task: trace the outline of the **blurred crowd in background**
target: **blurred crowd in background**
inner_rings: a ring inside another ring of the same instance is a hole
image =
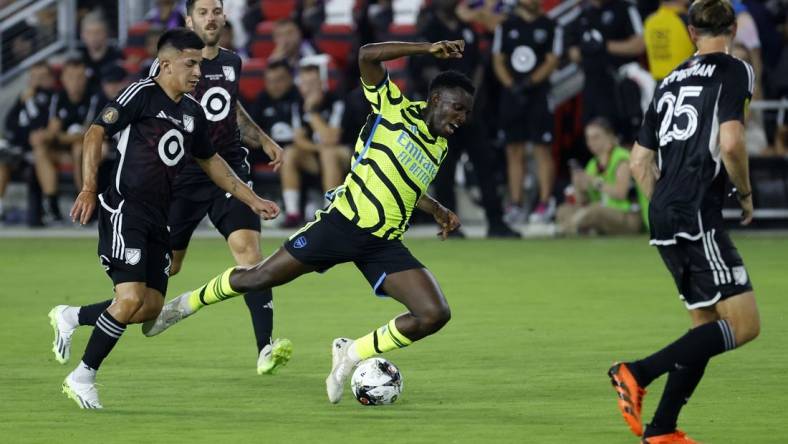
[[[297,227],[323,204],[323,192],[340,184],[350,166],[351,154],[370,109],[360,90],[356,53],[361,44],[387,40],[412,41],[465,40],[464,58],[447,60],[418,57],[387,62],[388,75],[413,100],[424,100],[430,79],[441,70],[454,69],[469,75],[478,89],[472,120],[449,140],[450,153],[435,181],[433,195],[447,207],[457,209],[459,188],[483,209],[490,237],[517,237],[512,227],[555,222],[563,234],[623,234],[644,231],[646,201],[633,184],[627,159],[645,109],[658,82],[696,50],[685,27],[688,1],[561,0],[330,0],[224,0],[227,23],[221,45],[238,53],[244,60],[239,97],[254,120],[286,150],[281,172],[272,172],[262,151],[250,153],[257,190],[284,203],[281,226]],[[0,142],[0,216],[5,224],[64,225],[64,206],[81,186],[81,145],[84,132],[101,108],[131,82],[147,76],[162,31],[184,25],[185,4],[175,0],[155,0],[142,22],[128,24],[124,47],[119,47],[117,3],[77,0],[78,46],[73,50],[36,63],[25,70],[26,84],[16,101],[0,104],[7,109]],[[788,33],[786,0],[735,0],[738,30],[732,54],[752,65],[756,74],[754,101],[777,101],[788,97]],[[8,72],[57,36],[57,10],[52,6],[2,31],[2,72]],[[787,156],[788,135],[784,107],[752,108],[746,126],[747,149],[753,157]],[[26,203],[14,208],[2,199],[11,180],[27,184]],[[108,185],[114,153],[108,143],[100,175]],[[14,2],[0,0],[0,11]]]

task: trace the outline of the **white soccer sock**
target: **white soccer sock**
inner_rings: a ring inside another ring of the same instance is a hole
[[[72,373],[74,381],[81,383],[91,383],[95,382],[96,376],[97,371],[91,368],[86,364],[81,361]]]
[[[76,307],[70,306],[62,311],[62,318],[70,327],[75,328],[79,325],[79,321],[78,314],[79,316],[80,307]]]
[[[296,215],[300,214],[299,207],[300,195],[300,191],[296,190],[283,190],[283,197],[286,215]]]
[[[353,342],[348,349],[347,355],[353,362],[358,363],[361,359],[358,352],[357,351],[355,342]]]

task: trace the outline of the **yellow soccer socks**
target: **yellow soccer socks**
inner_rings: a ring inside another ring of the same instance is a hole
[[[190,294],[188,299],[189,305],[192,311],[196,311],[205,306],[217,303],[223,300],[238,296],[242,294],[232,289],[229,282],[230,276],[236,267],[232,267],[221,274],[212,279],[205,285],[195,290]]]
[[[363,360],[382,353],[407,346],[413,342],[398,331],[395,325],[395,319],[393,319],[387,324],[356,340],[351,347],[351,356],[359,360]]]

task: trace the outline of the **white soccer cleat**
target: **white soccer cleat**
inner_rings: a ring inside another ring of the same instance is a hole
[[[142,333],[149,337],[157,335],[195,312],[189,308],[188,299],[192,291],[188,291],[171,300],[164,305],[160,313],[156,319],[147,321],[142,324]]]
[[[70,358],[71,339],[76,326],[70,325],[63,317],[63,311],[70,307],[66,305],[59,305],[51,309],[48,314],[49,320],[54,332],[54,338],[52,350],[55,356],[56,361],[62,364],[66,364]]]
[[[291,358],[293,350],[292,342],[288,339],[275,339],[272,344],[267,344],[261,351],[257,363],[257,372],[259,375],[266,374],[275,374],[278,369],[286,365]]]
[[[332,369],[326,380],[326,388],[328,396],[330,402],[335,404],[340,402],[343,394],[345,382],[348,380],[356,364],[348,355],[349,347],[353,344],[353,340],[346,338],[338,338],[333,341],[332,348]]]
[[[71,374],[69,374],[62,384],[62,392],[75,402],[82,409],[102,409],[103,407],[99,401],[97,388],[95,383],[81,383],[74,380]]]

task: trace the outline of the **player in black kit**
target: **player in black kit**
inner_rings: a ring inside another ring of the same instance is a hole
[[[188,0],[187,5],[186,26],[196,32],[206,45],[202,51],[201,78],[193,93],[204,109],[209,122],[209,133],[215,149],[228,163],[242,180],[251,184],[250,165],[247,160],[248,150],[244,147],[261,148],[270,158],[275,171],[279,169],[283,156],[280,146],[255,124],[237,99],[242,61],[238,55],[217,45],[226,21],[221,0]],[[181,269],[192,233],[207,214],[213,224],[224,237],[238,265],[254,265],[263,259],[260,249],[260,236],[261,226],[259,217],[245,205],[217,187],[196,163],[187,158],[184,168],[175,180],[169,221],[173,259],[170,276],[177,274]],[[243,297],[251,315],[257,346],[257,372],[270,374],[287,363],[292,352],[292,343],[286,339],[272,340],[273,318],[272,290],[249,292]],[[159,64],[155,60],[151,68],[151,77],[157,74]]]
[[[619,398],[618,403],[626,421],[635,435],[643,435],[642,443],[697,443],[676,428],[679,412],[700,381],[710,358],[743,345],[757,337],[760,330],[759,316],[752,286],[740,255],[723,227],[721,212],[727,179],[731,180],[743,211],[742,225],[752,220],[753,206],[744,138],[744,120],[754,83],[753,69],[748,63],[728,55],[736,29],[734,9],[727,0],[697,0],[689,10],[689,32],[699,51],[662,80],[648,109],[630,160],[633,173],[641,189],[650,199],[649,217],[652,245],[656,245],[663,260],[675,281],[679,294],[690,314],[693,328],[673,343],[645,359],[614,364],[609,373]],[[665,372],[669,376],[653,419],[643,430],[641,410],[645,387]]]
[[[183,28],[176,28],[163,34],[158,43],[158,56],[161,68],[159,76],[133,83],[108,105],[87,131],[84,141],[84,185],[71,211],[71,218],[84,224],[89,220],[96,206],[96,177],[104,136],[120,133],[117,144],[119,159],[114,169],[112,185],[97,197],[100,202],[98,252],[101,262],[114,284],[115,297],[108,309],[95,309],[98,304],[81,308],[57,306],[49,314],[56,335],[54,355],[62,363],[66,362],[72,333],[77,324],[95,324],[81,362],[65,379],[62,390],[82,408],[102,408],[95,384],[96,371],[130,323],[142,323],[157,316],[163,304],[171,265],[169,233],[167,227],[174,177],[191,155],[214,182],[268,220],[280,212],[276,204],[258,197],[236,174],[214,149],[208,132],[208,121],[201,105],[189,94],[199,82],[203,43],[198,34]]]

